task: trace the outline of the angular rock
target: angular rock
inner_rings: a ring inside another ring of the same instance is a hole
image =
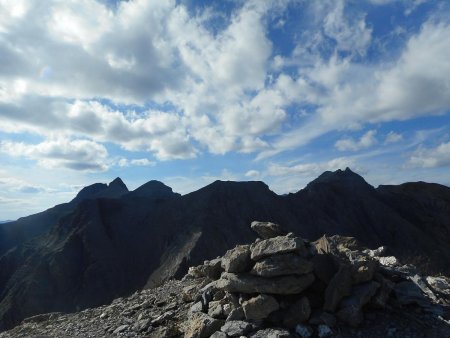
[[[226,321],[237,320],[241,320],[245,319],[245,315],[243,310],[242,307],[236,307],[238,308],[233,309],[228,316],[227,315]]]
[[[260,277],[249,275],[238,275],[230,273],[223,273],[221,277],[217,282],[217,287],[221,288],[229,292],[240,293],[263,293],[284,295],[297,294],[303,291],[313,283],[315,278],[312,273],[300,276],[290,276],[267,278]]]
[[[279,305],[277,301],[274,297],[268,295],[262,294],[243,302],[242,306],[245,316],[246,320],[255,320],[264,319],[271,313],[279,309]]]
[[[275,237],[284,235],[286,234],[281,228],[281,226],[275,223],[269,222],[263,222],[255,221],[251,223],[251,229],[255,231],[262,239],[267,239]]]
[[[297,274],[299,275],[306,274],[312,271],[314,267],[312,263],[305,259],[293,253],[284,254],[267,257],[257,262],[254,266],[250,273],[256,275],[266,277],[273,277],[287,275],[292,275]]]
[[[232,337],[238,337],[246,334],[252,330],[252,325],[249,323],[245,321],[228,321],[221,327],[221,331]]]
[[[309,301],[307,297],[302,297],[301,299],[293,303],[288,309],[284,315],[283,323],[286,327],[290,328],[294,328],[298,324],[306,322],[309,318],[311,313],[311,309]]]
[[[345,298],[340,304],[340,309],[337,313],[337,317],[342,321],[352,326],[356,327],[362,322],[363,318],[362,307],[370,301],[370,300],[375,294],[380,285],[378,282],[373,281],[367,283],[358,285],[353,288],[353,291],[351,296]]]
[[[325,291],[325,299],[323,308],[325,311],[334,312],[342,299],[350,294],[352,285],[352,276],[350,268],[345,266],[341,266],[338,271],[333,277],[330,282]]]
[[[215,332],[219,330],[223,324],[223,321],[215,319],[203,313],[195,313],[189,323],[189,325],[185,333],[185,338],[204,338],[209,337]]]
[[[214,318],[218,319],[222,318],[223,319],[226,317],[224,312],[224,308],[222,302],[220,301],[213,301],[209,303],[208,314],[210,316]]]
[[[226,272],[231,272],[235,273],[244,272],[248,271],[251,268],[252,262],[250,258],[250,245],[239,245],[234,248],[226,252],[222,259],[222,266]]]
[[[201,265],[194,267],[190,267],[188,270],[188,274],[196,278],[204,277],[208,277],[212,279],[216,279],[220,277],[220,275],[223,270],[221,264],[221,259],[216,259],[209,261],[205,261],[203,265]]]
[[[293,335],[289,333],[289,331],[282,329],[267,328],[267,329],[260,330],[250,335],[249,338],[293,338]]]
[[[217,331],[211,335],[210,338],[227,338],[227,334],[223,332],[219,331]]]
[[[392,256],[389,256],[385,257],[373,257],[383,266],[390,267],[394,267],[398,265],[399,265],[399,263],[396,257]]]
[[[302,255],[306,255],[306,248],[304,243],[302,239],[298,237],[294,238],[289,237],[285,236],[276,237],[260,241],[256,243],[251,246],[251,259],[255,261],[259,260],[265,257],[278,254],[294,252]]]

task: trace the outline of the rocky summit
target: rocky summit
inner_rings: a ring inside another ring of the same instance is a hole
[[[156,288],[143,290],[128,297],[115,299],[111,304],[71,314],[49,313],[28,318],[12,330],[1,333],[0,338],[19,337],[150,337],[221,338],[232,337],[275,338],[302,337],[450,337],[450,288],[449,279],[443,276],[421,276],[413,265],[403,265],[394,256],[384,256],[388,248],[382,247],[372,250],[365,248],[355,238],[339,236],[323,236],[312,243],[291,233],[280,235],[279,226],[273,232],[274,224],[262,222],[251,226],[263,238],[258,238],[251,244],[237,246],[229,250],[222,256],[191,268],[181,280],[171,280]]]

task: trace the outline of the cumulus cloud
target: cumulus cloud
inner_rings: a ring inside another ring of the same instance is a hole
[[[108,167],[106,162],[108,155],[106,148],[102,145],[88,140],[76,140],[58,139],[43,142],[38,144],[27,144],[19,142],[4,141],[0,142],[0,151],[12,156],[24,157],[28,159],[36,160],[38,164],[46,168],[66,168],[74,170],[87,171],[105,171]]]
[[[353,159],[344,157],[340,157],[324,162],[316,162],[304,163],[288,166],[290,165],[270,164],[268,167],[268,174],[272,176],[281,176],[302,174],[306,174],[309,176],[316,176],[320,174],[325,171],[333,171],[339,169],[344,169],[347,167],[351,167],[355,165],[355,161]]]
[[[339,140],[335,143],[335,147],[340,151],[357,151],[363,149],[368,148],[376,144],[377,140],[375,136],[376,134],[376,130],[370,130],[363,135],[362,135],[360,139],[356,140],[352,138],[344,138]]]
[[[410,156],[409,161],[409,165],[416,167],[429,168],[443,167],[450,166],[450,142],[445,143],[440,143],[437,147],[433,148],[428,148],[421,146]]]

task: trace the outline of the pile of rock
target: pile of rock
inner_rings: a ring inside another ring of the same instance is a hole
[[[444,303],[450,299],[445,298],[446,280],[423,281],[417,274],[417,280],[411,280],[412,267],[400,266],[395,257],[384,257],[385,247],[374,250],[363,249],[354,238],[336,236],[328,237],[324,236],[315,242],[309,242],[291,233],[285,234],[278,224],[267,222],[252,222],[251,227],[260,237],[252,245],[240,245],[228,251],[224,256],[190,269],[186,278],[206,278],[212,281],[203,286],[185,288],[184,293],[185,301],[193,301],[186,324],[185,338],[217,337],[309,337],[316,333],[320,338],[332,335],[334,326],[343,324],[356,327],[362,323],[365,309],[386,307],[396,303],[400,305],[415,303],[440,316],[444,315],[443,307],[435,304]],[[432,289],[432,283],[441,287],[441,292]],[[428,297],[434,297],[432,303]]]

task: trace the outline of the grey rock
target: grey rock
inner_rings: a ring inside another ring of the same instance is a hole
[[[312,336],[314,332],[312,328],[311,327],[306,325],[298,324],[295,329],[295,332],[302,338],[308,338]]]
[[[289,328],[294,328],[298,324],[306,322],[309,318],[311,314],[311,309],[309,301],[307,297],[303,297],[295,302],[289,307],[284,315],[283,325]]]
[[[271,313],[279,309],[279,305],[277,301],[274,297],[268,295],[262,294],[248,300],[248,301],[243,302],[242,306],[245,316],[246,320],[255,320],[264,319]]]
[[[352,326],[357,326],[363,321],[362,307],[370,301],[370,300],[375,294],[380,285],[378,282],[372,281],[367,283],[361,284],[354,287],[351,296],[344,298],[340,304],[340,309],[337,313],[337,317],[342,321]]]
[[[221,327],[221,331],[232,337],[238,337],[246,334],[251,331],[252,327],[251,323],[249,323],[245,321],[228,321]]]
[[[350,295],[352,284],[352,276],[350,268],[345,266],[341,266],[338,271],[333,277],[330,282],[325,291],[325,298],[323,310],[333,312],[335,311],[340,301],[346,296]]]
[[[286,295],[293,294],[297,294],[303,291],[313,283],[315,278],[312,273],[300,276],[290,276],[267,278],[260,277],[249,275],[238,275],[230,273],[223,273],[221,277],[217,282],[217,286],[229,292],[240,293],[261,293]]]
[[[333,335],[333,331],[326,325],[319,325],[317,330],[318,330],[317,334],[319,338],[331,337]]]
[[[217,331],[213,333],[210,337],[211,338],[227,338],[227,334],[223,332],[219,331]]]
[[[212,279],[216,279],[220,277],[220,275],[223,270],[221,266],[221,259],[214,259],[209,261],[205,261],[202,265],[191,267],[188,270],[188,274],[196,278],[204,277],[208,277]]]
[[[129,325],[122,325],[118,327],[112,332],[115,334],[123,332],[129,328]]]
[[[448,278],[442,277],[436,276],[438,277],[429,276],[425,278],[427,283],[435,293],[440,294],[440,295],[450,297],[450,283]]]
[[[287,234],[282,230],[281,226],[275,223],[269,222],[263,222],[255,221],[251,223],[251,229],[255,231],[262,239],[266,239],[284,235]]]
[[[242,307],[236,307],[238,308],[233,309],[228,316],[227,315],[226,321],[237,320],[241,320],[245,319],[245,315],[243,310]]]
[[[208,315],[209,315],[214,318],[225,318],[225,314],[224,309],[223,302],[219,301],[213,301],[209,303]]]
[[[251,338],[293,338],[293,336],[288,330],[276,328],[268,328],[266,329],[260,330],[254,333],[249,336]]]
[[[313,271],[314,265],[307,260],[297,255],[292,253],[287,253],[289,254],[284,254],[267,257],[257,262],[254,266],[250,273],[256,275],[266,277],[272,277],[297,274],[301,275]]]
[[[203,305],[201,301],[194,303],[190,308],[188,314],[190,316],[194,314],[195,313],[202,312],[203,310]]]
[[[251,268],[252,262],[250,258],[250,245],[239,245],[234,248],[226,252],[222,259],[222,266],[226,272],[235,272],[233,273],[246,272]]]
[[[271,238],[257,242],[251,246],[251,259],[256,261],[262,258],[273,255],[278,254],[294,252],[301,254],[306,254],[306,249],[303,240],[300,238],[293,238],[285,236],[279,236],[277,237]]]
[[[190,324],[187,329],[185,333],[185,338],[203,338],[210,337],[214,332],[218,331],[223,324],[223,321],[215,319],[203,313],[195,313],[190,321]]]

